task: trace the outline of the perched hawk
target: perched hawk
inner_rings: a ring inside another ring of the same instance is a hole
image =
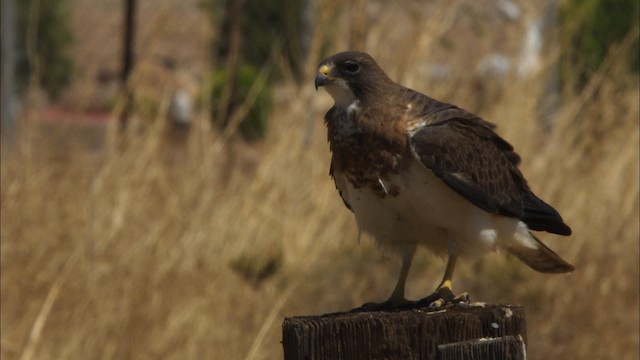
[[[400,251],[402,262],[399,278],[390,298],[382,304],[367,304],[369,308],[401,307],[411,303],[403,297],[406,279],[417,246],[422,245],[436,253],[449,255],[443,279],[435,292],[421,301],[432,306],[438,306],[454,300],[451,279],[458,256],[474,256],[501,248],[507,251],[535,270],[547,273],[563,273],[573,271],[574,267],[562,259],[532,234],[530,230],[545,231],[561,235],[570,235],[571,231],[556,210],[539,198],[531,191],[518,167],[520,159],[511,145],[494,132],[494,125],[456,106],[441,102],[393,82],[369,55],[362,52],[349,51],[336,54],[321,62],[315,80],[315,87],[325,87],[336,103],[325,116],[332,156],[330,172],[345,204],[354,214],[360,233],[373,236],[379,244]]]

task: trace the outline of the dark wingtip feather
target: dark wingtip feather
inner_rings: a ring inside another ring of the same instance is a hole
[[[572,230],[563,220],[559,213],[552,207],[539,198],[530,191],[525,197],[524,202],[524,211],[521,220],[532,230],[541,231],[545,231],[559,235],[568,236],[572,234]]]

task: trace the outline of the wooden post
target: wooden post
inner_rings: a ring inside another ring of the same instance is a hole
[[[516,305],[497,305],[476,303],[468,305],[456,305],[440,310],[417,309],[389,312],[367,312],[339,313],[316,316],[285,318],[283,325],[284,360],[351,359],[437,359],[441,360],[462,359],[522,360],[526,358],[526,328],[524,307]]]

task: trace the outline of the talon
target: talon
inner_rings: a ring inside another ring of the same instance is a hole
[[[398,310],[403,309],[407,309],[411,308],[415,306],[416,302],[407,300],[403,298],[399,299],[390,298],[386,301],[379,303],[372,302],[363,304],[362,306],[350,310],[350,312],[362,312],[385,311]]]
[[[455,297],[453,293],[449,287],[440,287],[432,294],[422,299],[417,302],[418,306],[427,308],[431,310],[439,309],[449,304],[458,304],[463,303],[467,304],[470,302],[468,293],[462,293],[456,296]]]
[[[431,310],[438,309],[448,304],[469,303],[469,297],[467,293],[463,293],[455,297],[452,290],[452,281],[451,281],[457,258],[458,257],[450,254],[444,276],[436,291],[432,294],[418,301],[418,304],[423,307],[426,307]]]
[[[465,304],[469,304],[470,302],[470,298],[468,293],[464,292],[454,297],[452,303],[457,304],[461,304],[461,303]]]
[[[431,310],[436,310],[444,306],[445,304],[445,300],[443,299],[438,299],[429,304],[428,308]]]

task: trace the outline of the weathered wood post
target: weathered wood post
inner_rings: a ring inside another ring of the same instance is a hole
[[[415,309],[390,312],[357,312],[286,318],[283,323],[283,343],[285,360],[350,359],[436,359],[440,360],[461,359],[522,360],[526,358],[526,328],[524,307],[516,305],[498,305],[477,303],[468,305],[459,304],[440,310]]]

